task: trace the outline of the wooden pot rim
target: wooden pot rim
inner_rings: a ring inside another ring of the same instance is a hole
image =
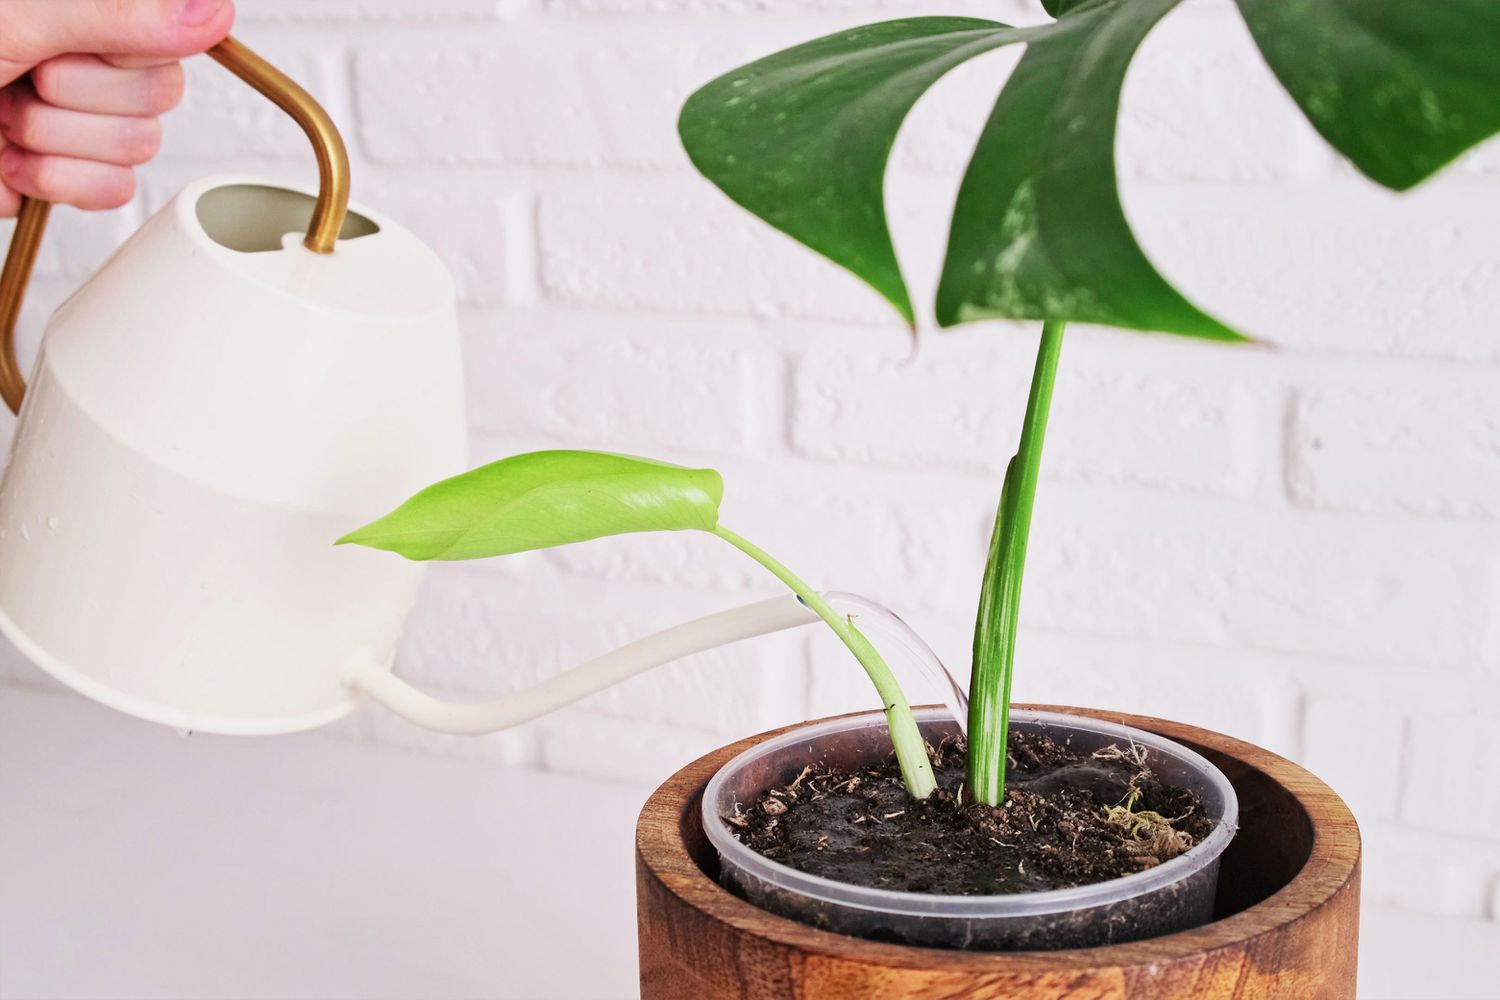
[[[925,948],[871,941],[823,931],[764,911],[729,893],[699,867],[682,836],[683,822],[698,808],[708,780],[729,760],[749,747],[798,727],[783,727],[713,751],[675,773],[648,798],[637,821],[637,863],[671,893],[706,918],[805,953],[896,968],[939,970],[949,966],[980,974],[990,965],[995,972],[1020,973],[1095,968],[1101,965],[1143,966],[1224,949],[1240,949],[1328,904],[1357,873],[1360,862],[1360,837],[1355,819],[1334,791],[1302,767],[1253,744],[1197,727],[1145,716],[1051,705],[1028,705],[1020,707],[1086,716],[1135,727],[1234,758],[1238,763],[1262,773],[1286,790],[1305,811],[1314,831],[1309,857],[1289,883],[1264,900],[1207,925],[1169,935],[1120,944],[1060,951],[987,953]]]

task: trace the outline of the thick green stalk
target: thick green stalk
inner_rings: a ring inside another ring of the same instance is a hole
[[[969,785],[975,800],[998,806],[1004,798],[1010,697],[1021,590],[1035,493],[1065,322],[1047,320],[1043,329],[1018,451],[1007,467],[983,579],[974,636],[968,731],[969,747]]]
[[[809,606],[834,632],[850,650],[869,676],[883,701],[887,721],[897,759],[907,790],[915,799],[925,799],[935,790],[936,785],[926,747],[908,702],[883,658],[847,617],[839,615],[823,598],[786,567],[758,547],[723,526],[715,526],[714,533],[739,549],[771,572]]]

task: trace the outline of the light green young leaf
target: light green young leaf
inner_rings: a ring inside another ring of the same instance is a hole
[[[1112,0],[1072,11],[1031,42],[1001,94],[980,137],[957,197],[936,308],[940,325],[992,318],[1069,320],[1231,341],[1245,339],[1192,305],[1157,273],[1136,242],[1117,195],[1114,145],[1119,99],[1128,65],[1149,31],[1180,0]]]
[[[814,40],[748,64],[705,85],[687,100],[678,122],[681,139],[695,167],[741,206],[862,278],[913,322],[913,311],[888,230],[882,191],[886,164],[898,130],[916,101],[945,73],[969,59],[1038,31],[967,17],[919,17],[870,25]]]
[[[616,534],[670,530],[711,530],[716,526],[723,488],[720,475],[712,469],[692,469],[652,460],[608,453],[579,451],[541,451],[510,457],[437,483],[416,494],[391,513],[339,539],[338,544],[353,543],[397,553],[411,560],[459,560],[483,558],[563,545]]]

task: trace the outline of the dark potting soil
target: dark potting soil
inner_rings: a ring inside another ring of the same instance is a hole
[[[800,871],[856,885],[900,891],[953,895],[988,895],[1057,889],[1105,881],[1153,867],[1188,850],[1212,829],[1194,792],[1164,786],[1152,773],[1143,748],[1113,746],[1085,754],[1040,733],[1012,732],[1005,801],[999,808],[973,802],[966,786],[966,746],[961,739],[946,740],[931,752],[938,789],[925,803],[908,797],[893,755],[879,766],[863,770],[831,770],[815,765],[724,819],[739,840],[759,853]]]

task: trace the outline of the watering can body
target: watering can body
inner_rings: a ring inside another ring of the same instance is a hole
[[[343,681],[355,664],[388,666],[420,578],[420,566],[332,542],[425,485],[462,470],[465,458],[460,349],[451,279],[435,255],[398,224],[365,209],[350,212],[335,253],[316,254],[298,242],[315,199],[307,193],[249,178],[221,177],[193,183],[154,216],[56,312],[45,332],[0,489],[0,630],[29,658],[60,681],[114,708],[184,729],[234,733],[284,732],[320,725],[353,709],[356,696]]]
[[[50,319],[28,388],[16,363],[15,323],[49,208],[25,198],[0,275],[0,398],[20,415],[0,487],[0,632],[33,663],[78,692],[122,711],[184,730],[237,734],[277,734],[323,725],[372,700],[421,725],[449,733],[476,734],[514,726],[661,664],[728,643],[807,624],[818,617],[793,596],[761,601],[664,629],[498,700],[464,704],[435,699],[392,672],[395,646],[421,580],[421,565],[335,540],[466,465],[459,338],[451,279],[435,255],[398,224],[364,208],[349,209],[348,155],[330,117],[303,89],[231,37],[208,54],[287,112],[311,139],[320,172],[317,194],[252,178],[223,177],[194,182],[154,216]],[[946,679],[945,699],[958,690],[929,649],[896,616],[860,598],[830,595],[839,611],[885,624],[889,642],[929,675]]]

